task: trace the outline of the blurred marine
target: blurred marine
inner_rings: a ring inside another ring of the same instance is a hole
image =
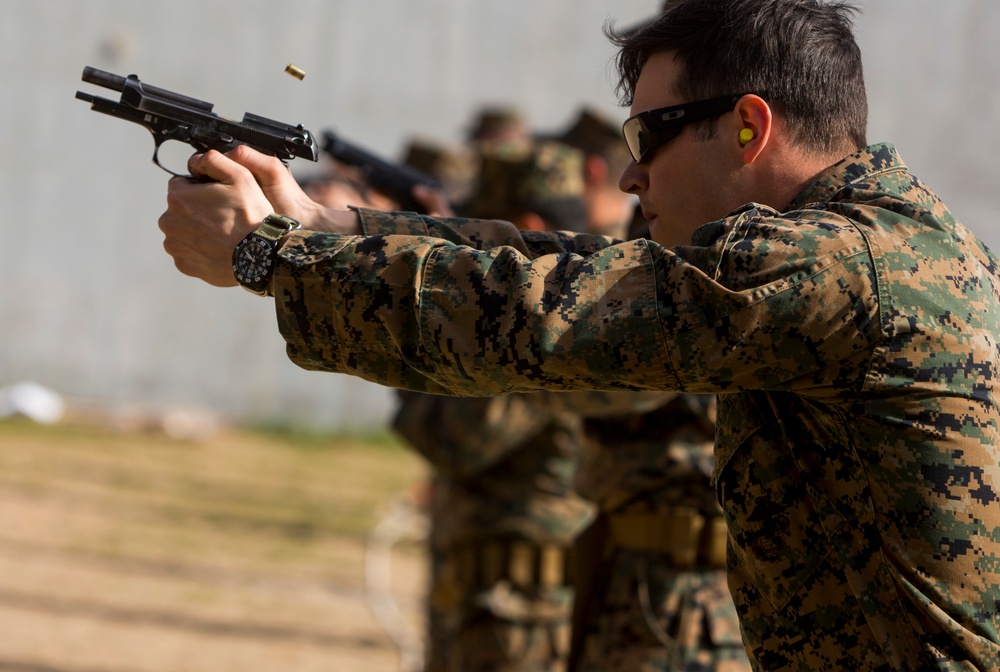
[[[572,598],[569,551],[577,535],[593,518],[593,506],[573,492],[572,481],[580,453],[580,420],[571,410],[553,409],[526,393],[494,398],[458,398],[402,392],[394,428],[430,462],[434,475],[430,508],[431,583],[428,610],[427,668],[428,672],[501,670],[510,672],[563,671],[569,651]],[[577,227],[584,221],[580,152],[554,143],[535,144],[524,140],[489,143],[483,147],[480,176],[461,214],[510,218],[525,230]]]

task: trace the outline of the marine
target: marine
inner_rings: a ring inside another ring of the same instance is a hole
[[[427,618],[428,641],[425,668],[428,672],[490,670],[563,672],[569,652],[573,591],[569,552],[577,535],[594,517],[593,506],[573,490],[573,480],[581,449],[581,422],[573,410],[546,406],[533,394],[467,398],[401,392],[392,428],[429,461],[433,474],[429,509],[431,570]],[[477,178],[461,208],[462,214],[507,217],[524,229],[542,230],[578,226],[584,215],[582,170],[583,156],[578,150],[553,142],[535,142],[525,139],[487,142],[478,147]],[[409,152],[409,159],[421,158],[426,170],[451,165],[454,161],[425,145],[420,153]]]
[[[869,141],[861,54],[852,36],[849,4],[813,0],[675,0],[658,19],[634,34],[616,36],[622,98],[632,114],[623,127],[633,160],[620,178],[621,189],[637,195],[653,240],[625,241],[559,232],[522,233],[500,221],[463,224],[408,214],[314,209],[278,163],[245,148],[194,157],[191,170],[225,185],[172,181],[161,228],[178,269],[212,283],[232,287],[232,249],[277,211],[302,222],[307,230],[288,232],[273,248],[274,271],[265,279],[291,359],[305,368],[351,373],[393,386],[460,395],[494,395],[543,389],[656,390],[718,395],[713,483],[728,529],[727,570],[746,649],[756,669],[989,670],[1000,668],[1000,526],[995,485],[1000,479],[996,393],[1000,292],[998,260],[905,165],[893,144]]]

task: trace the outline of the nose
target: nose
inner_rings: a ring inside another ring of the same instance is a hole
[[[645,166],[638,164],[633,161],[626,167],[621,176],[619,182],[619,187],[621,191],[632,194],[639,194],[648,188],[648,172]]]

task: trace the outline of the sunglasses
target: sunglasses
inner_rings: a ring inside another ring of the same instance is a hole
[[[732,110],[736,104],[745,94],[736,94],[646,111],[630,117],[623,123],[623,133],[628,147],[634,161],[639,164],[656,149],[679,135],[685,125],[720,115]]]

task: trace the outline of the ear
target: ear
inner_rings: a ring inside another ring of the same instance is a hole
[[[768,144],[773,126],[773,115],[771,109],[765,100],[754,94],[749,94],[742,97],[737,104],[736,113],[733,117],[736,127],[733,131],[733,141],[741,152],[744,163],[753,163]],[[745,128],[752,132],[752,137],[745,143],[741,141],[740,134]]]
[[[525,212],[514,219],[513,222],[519,230],[544,231],[547,229],[544,219],[534,212]]]

